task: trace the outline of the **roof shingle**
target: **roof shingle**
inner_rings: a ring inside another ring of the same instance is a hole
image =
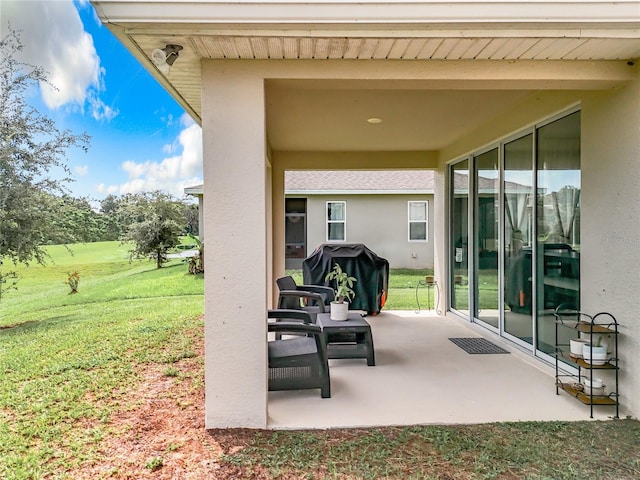
[[[345,192],[351,191],[356,192],[427,192],[433,192],[434,186],[434,172],[429,170],[365,171],[347,170],[343,171],[285,171],[285,192],[320,192],[327,191],[332,192],[336,191]]]

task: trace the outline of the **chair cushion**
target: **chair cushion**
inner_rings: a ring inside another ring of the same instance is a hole
[[[317,348],[315,339],[311,337],[296,337],[272,341],[268,342],[268,356],[270,361],[276,361],[279,359],[316,354]]]

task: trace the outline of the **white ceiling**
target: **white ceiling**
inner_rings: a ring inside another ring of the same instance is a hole
[[[267,83],[267,114],[268,136],[271,147],[277,150],[335,150],[360,151],[399,150],[438,150],[448,145],[464,133],[474,130],[489,119],[498,117],[502,112],[531,95],[530,91],[375,89],[366,89],[366,82],[361,82],[363,89],[350,88],[345,90],[337,84],[334,88],[304,88],[304,82],[274,82]],[[382,123],[374,124],[366,122],[371,117],[382,118]]]

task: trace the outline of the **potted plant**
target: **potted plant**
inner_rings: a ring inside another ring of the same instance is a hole
[[[335,300],[331,302],[330,309],[330,318],[333,320],[337,320],[342,321],[347,319],[348,313],[349,301],[353,299],[355,293],[352,289],[353,285],[357,280],[353,277],[349,276],[347,272],[343,271],[341,267],[338,263],[335,263],[333,269],[326,275],[325,279],[326,281],[335,280],[336,284],[335,293]]]
[[[577,358],[583,358],[583,348],[585,344],[589,343],[587,339],[577,338],[575,339],[570,339],[570,356]]]
[[[603,344],[603,340],[601,336],[592,344],[587,343],[583,345],[583,358],[586,363],[594,365],[603,365],[607,362],[608,358],[607,353],[607,345]]]

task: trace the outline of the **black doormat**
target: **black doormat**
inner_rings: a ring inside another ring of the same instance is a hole
[[[451,341],[470,354],[508,354],[509,352],[481,337],[473,337],[471,338],[449,338]]]

